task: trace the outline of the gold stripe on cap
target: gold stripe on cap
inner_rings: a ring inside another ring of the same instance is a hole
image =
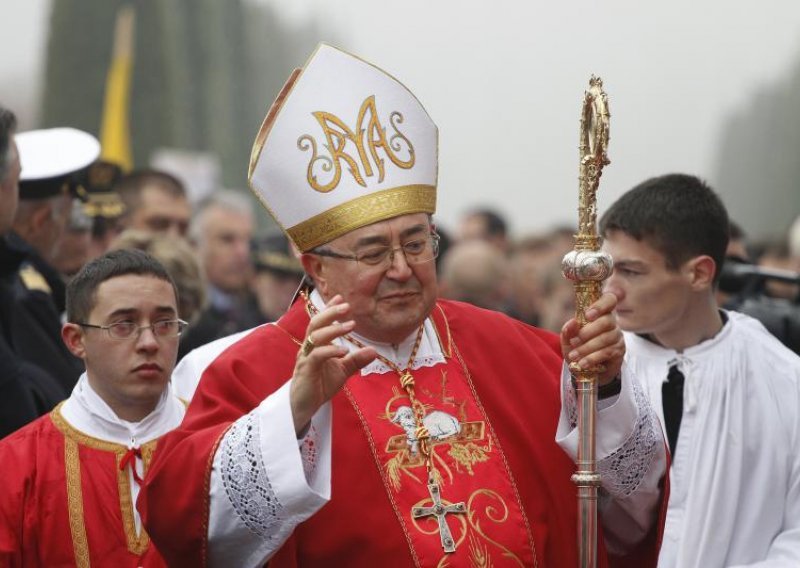
[[[287,234],[303,253],[351,231],[380,221],[407,214],[420,213],[434,213],[436,205],[436,186],[423,184],[413,184],[380,191],[359,197],[339,205],[287,229]]]

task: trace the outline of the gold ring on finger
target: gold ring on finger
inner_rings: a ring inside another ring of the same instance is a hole
[[[315,345],[310,335],[308,335],[303,342],[301,347],[301,351],[304,356],[308,356],[315,347]]]

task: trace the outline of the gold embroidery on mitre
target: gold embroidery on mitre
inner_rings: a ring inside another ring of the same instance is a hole
[[[436,208],[436,186],[424,184],[412,184],[374,192],[343,203],[287,229],[287,234],[302,252],[306,252],[318,246],[326,243],[350,231],[381,221],[402,215],[417,213],[434,213]]]
[[[404,119],[401,113],[394,111],[390,114],[389,122],[395,133],[387,140],[386,129],[379,120],[374,94],[364,100],[359,111],[355,129],[351,129],[338,117],[331,112],[317,111],[312,113],[321,127],[325,141],[324,147],[330,155],[319,155],[317,142],[314,136],[306,134],[299,137],[297,143],[298,148],[303,151],[312,150],[312,156],[307,168],[307,181],[314,190],[324,193],[331,191],[337,187],[341,179],[342,167],[341,161],[345,162],[354,180],[363,187],[367,186],[364,177],[370,177],[374,175],[372,163],[378,168],[378,183],[383,182],[385,175],[385,162],[378,152],[381,148],[391,162],[401,169],[411,169],[415,162],[415,150],[411,143],[397,127]],[[318,170],[327,174],[334,173],[327,183],[319,183],[317,174]],[[357,156],[349,154],[346,147],[348,142],[354,144]],[[401,159],[397,154],[404,150],[408,155],[406,160]],[[363,120],[369,116],[366,127]]]
[[[260,128],[253,145],[251,152],[248,169],[248,180],[252,181],[252,177],[268,136],[280,111],[289,95],[292,91],[298,79],[302,73],[302,69],[294,69],[271,106]],[[255,195],[260,195],[257,191]]]

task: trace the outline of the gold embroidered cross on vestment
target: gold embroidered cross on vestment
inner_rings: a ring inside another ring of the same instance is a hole
[[[424,322],[420,326],[409,358],[404,369],[400,369],[398,365],[382,355],[377,354],[378,359],[398,374],[400,382],[408,397],[413,411],[415,426],[415,436],[419,445],[419,451],[423,455],[428,475],[428,489],[431,496],[432,506],[428,507],[413,507],[411,511],[413,518],[436,516],[439,528],[439,533],[443,550],[447,553],[455,552],[456,544],[446,520],[446,514],[466,514],[466,507],[464,501],[453,504],[444,504],[441,495],[441,487],[436,480],[435,471],[432,456],[429,431],[424,425],[425,410],[423,404],[418,401],[414,392],[415,381],[411,371],[411,367],[418,351],[423,336]],[[302,292],[309,314],[316,314],[317,310],[306,293]],[[348,334],[342,338],[363,349],[365,344]]]

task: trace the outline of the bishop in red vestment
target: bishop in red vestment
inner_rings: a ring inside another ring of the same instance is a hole
[[[419,103],[405,87],[379,69],[329,46],[321,46],[303,70],[295,73],[273,106],[256,140],[250,172],[252,185],[300,250],[303,267],[314,284],[279,321],[221,345],[221,353],[203,353],[202,378],[183,425],[161,442],[140,503],[149,533],[171,566],[269,566],[434,567],[522,566],[571,567],[577,564],[576,490],[569,478],[575,469],[574,394],[563,356],[585,367],[605,363],[600,382],[621,387],[601,404],[597,444],[603,483],[603,532],[600,536],[600,566],[610,565],[608,552],[637,566],[654,566],[665,452],[655,416],[637,380],[621,370],[624,342],[612,313],[616,298],[606,294],[587,311],[589,322],[582,330],[573,319],[558,338],[493,312],[437,299],[435,263],[439,243],[430,215],[435,211],[436,128]]]
[[[270,562],[270,566],[316,566],[321,565],[374,566],[378,560],[383,566],[576,566],[576,491],[570,480],[575,464],[555,441],[560,412],[561,355],[557,336],[467,304],[439,301],[430,321],[444,360],[430,367],[421,358],[415,371],[417,398],[431,409],[428,415],[448,416],[453,422],[440,422],[442,438],[432,444],[442,477],[442,496],[450,502],[465,501],[468,514],[446,518],[458,544],[455,555],[443,554],[434,518],[412,519],[411,508],[431,503],[424,466],[414,452],[402,420],[403,409],[410,407],[394,372],[371,374],[353,377],[332,401],[332,439],[313,431],[325,429],[312,421],[311,431],[294,449],[300,456],[297,483],[318,476],[325,451],[331,454],[331,501],[298,527]],[[250,468],[247,460],[264,440],[248,444],[246,432],[258,429],[258,406],[291,376],[298,347],[309,321],[302,301],[274,325],[262,326],[227,348],[207,367],[185,423],[165,440],[146,490],[153,515],[147,519],[148,528],[173,566],[200,566],[207,562],[211,469],[216,454],[225,455],[229,466],[217,458],[223,494],[243,488],[230,511],[247,537],[274,543],[272,529],[284,519],[302,517],[318,498],[312,480],[305,491],[311,503],[282,503],[281,486],[266,483],[261,496],[257,479],[280,478],[282,465],[272,463]],[[663,455],[662,439],[648,407],[642,407],[641,414],[619,438],[641,434],[605,458],[610,462],[630,453],[613,479],[632,475],[631,484],[644,493],[657,491],[659,452]],[[651,525],[638,527],[642,545],[633,547],[630,566],[646,566],[653,559],[658,499],[649,499]],[[217,558],[237,566],[236,547],[249,539],[239,539]],[[237,440],[222,452],[217,447],[227,432]],[[265,513],[248,513],[247,506],[264,507]],[[276,473],[260,477],[259,466]],[[631,500],[630,485],[619,496]],[[231,534],[234,529],[222,527],[219,534]]]

